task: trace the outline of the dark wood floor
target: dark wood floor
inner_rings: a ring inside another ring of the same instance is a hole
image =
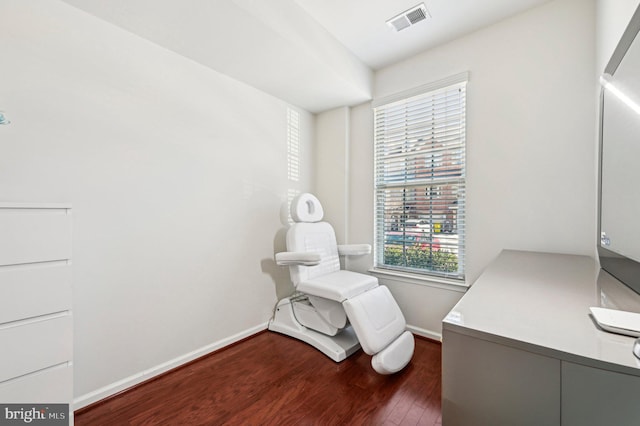
[[[370,357],[360,351],[340,363],[336,363],[305,343],[271,332],[264,332],[229,348],[213,354],[80,412],[75,415],[75,426],[120,425],[341,425],[441,425],[441,347],[439,343],[417,337],[415,353],[410,365],[399,373],[389,376],[377,375],[370,366]]]

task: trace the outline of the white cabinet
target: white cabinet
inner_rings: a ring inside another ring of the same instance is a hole
[[[72,423],[73,375],[72,298],[71,275],[71,208],[67,205],[14,204],[0,203],[0,343],[0,403],[40,404],[55,403],[69,404],[69,414]]]

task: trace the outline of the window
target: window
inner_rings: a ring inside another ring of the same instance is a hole
[[[376,267],[460,279],[464,279],[465,191],[465,93],[467,73],[414,91],[408,96],[403,94],[374,103],[375,137],[375,220],[376,224],[375,249]]]
[[[289,183],[289,187],[287,191],[287,206],[290,206],[293,199],[300,194],[299,185],[300,187],[300,169],[301,155],[300,132],[300,113],[292,108],[287,108],[287,174]],[[289,210],[287,208],[287,220],[290,225],[294,223]]]

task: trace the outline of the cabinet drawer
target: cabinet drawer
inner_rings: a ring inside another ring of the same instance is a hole
[[[72,360],[72,317],[68,312],[55,316],[47,316],[25,321],[10,323],[0,326],[0,342],[2,342],[2,355],[0,363],[0,382],[8,380],[31,372],[49,367]]]
[[[71,217],[70,210],[62,208],[58,209],[44,209],[0,208],[0,253],[0,265],[9,265],[66,259],[71,257]]]
[[[71,403],[73,397],[72,393],[73,385],[73,371],[72,366],[65,363],[60,365],[20,377],[15,379],[0,383],[0,400],[3,403]]]
[[[12,321],[63,311],[70,310],[72,301],[71,292],[71,267],[65,263],[55,264],[29,265],[25,267],[16,268],[10,267],[0,267],[0,324]]]
[[[634,376],[585,366],[569,362],[562,361],[562,424],[568,426],[598,426],[602,425],[631,426],[636,426],[640,424],[640,405],[637,400],[640,393],[640,376]]]

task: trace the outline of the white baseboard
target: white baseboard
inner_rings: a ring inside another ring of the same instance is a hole
[[[411,325],[407,325],[406,329],[410,331],[414,334],[417,335],[433,340],[440,342],[442,341],[442,334]]]
[[[74,411],[80,409],[124,390],[184,364],[234,343],[259,332],[267,329],[268,323],[264,323],[203,347],[189,353],[185,354],[161,364],[108,385],[74,399],[73,404]]]

